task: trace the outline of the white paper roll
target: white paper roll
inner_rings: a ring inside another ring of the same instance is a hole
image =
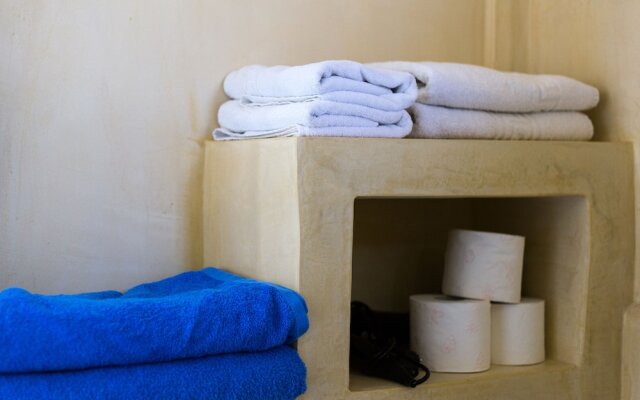
[[[453,230],[449,232],[445,261],[442,290],[447,295],[476,299],[482,299],[510,303],[516,303],[520,302],[525,237],[520,236],[465,230]]]
[[[442,295],[423,294],[410,296],[410,335],[411,347],[421,358],[424,364],[433,371],[440,372],[478,372],[486,370],[490,367],[491,342],[490,331],[490,302],[483,300],[455,299]]]
[[[526,365],[539,363],[545,361],[544,316],[544,299],[523,298],[520,304],[505,304],[495,303],[491,305],[492,363],[506,365]]]

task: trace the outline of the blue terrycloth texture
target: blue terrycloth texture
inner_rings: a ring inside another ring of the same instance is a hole
[[[304,300],[296,293],[280,286],[238,277],[214,268],[206,268],[199,271],[184,273],[158,282],[140,285],[122,294],[118,292],[104,292],[75,295],[35,295],[21,289],[6,289],[0,293],[0,373],[49,371],[157,362],[225,353],[261,351],[294,341],[308,329],[308,322]]]
[[[0,399],[23,400],[88,400],[92,399],[179,400],[185,399],[214,400],[281,400],[294,399],[306,390],[305,378],[306,374],[305,366],[295,351],[287,346],[283,346],[262,352],[229,354],[161,363],[119,367],[105,367],[75,371],[22,374],[0,374]]]

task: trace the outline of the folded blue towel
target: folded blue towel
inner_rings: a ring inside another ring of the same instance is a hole
[[[293,291],[276,285],[242,278],[214,268],[206,268],[199,271],[185,273],[164,280],[135,287],[124,294],[114,291],[76,295],[35,295],[21,289],[6,289],[0,293],[0,373],[48,371],[156,362],[226,353],[260,351],[293,342],[308,329],[307,309],[302,297]]]
[[[76,371],[21,374],[0,374],[0,399],[23,400],[51,400],[127,399],[178,400],[184,399],[233,400],[279,400],[294,399],[306,390],[305,378],[306,374],[305,366],[294,349],[283,346],[262,352],[229,354],[161,363],[119,367],[105,367]]]

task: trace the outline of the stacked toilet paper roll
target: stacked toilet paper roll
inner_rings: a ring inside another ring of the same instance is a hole
[[[465,230],[451,230],[449,234],[446,251],[442,290],[446,295],[477,299],[483,299],[500,302],[513,303],[520,303],[524,248],[525,237],[520,236]]]
[[[420,355],[425,365],[435,372],[479,372],[489,369],[491,361],[490,310],[490,304],[487,300],[455,299],[442,295],[424,294],[410,296],[411,348]]]
[[[451,230],[448,238],[442,287],[444,295],[415,295],[410,297],[411,346],[422,358],[426,365],[436,372],[479,372],[488,369],[491,363],[509,365],[527,365],[544,361],[544,300],[521,297],[521,293],[525,238],[521,236],[465,230]]]
[[[544,299],[523,298],[519,304],[503,304],[495,303],[491,305],[491,356],[493,364],[512,365],[526,365],[539,363],[544,361],[545,357],[544,332]]]

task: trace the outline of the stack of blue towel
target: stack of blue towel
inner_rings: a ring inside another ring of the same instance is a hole
[[[302,297],[290,290],[276,285],[245,279],[214,268],[206,268],[200,271],[184,273],[164,280],[135,287],[125,293],[112,291],[74,295],[38,295],[19,289],[6,289],[0,293],[0,399],[203,399],[294,399],[305,391],[306,370],[296,351],[289,346],[308,329],[307,309]]]

